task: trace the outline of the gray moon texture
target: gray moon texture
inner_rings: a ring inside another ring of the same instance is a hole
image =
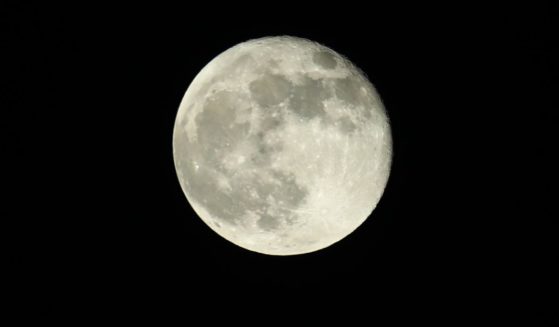
[[[296,255],[320,250],[341,240],[358,228],[372,213],[382,196],[389,176],[392,158],[392,142],[390,125],[385,109],[377,92],[366,76],[346,58],[331,49],[310,40],[293,37],[282,36],[256,39],[238,44],[218,55],[203,68],[188,87],[177,113],[173,136],[173,153],[178,179],[189,203],[201,219],[214,231],[227,240],[245,249],[269,255]]]

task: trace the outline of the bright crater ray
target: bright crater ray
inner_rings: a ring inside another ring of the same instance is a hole
[[[391,131],[383,104],[371,83],[352,63],[329,48],[305,39],[290,37],[269,37],[241,43],[220,54],[201,70],[189,87],[181,103],[176,119],[173,138],[174,160],[180,184],[191,206],[207,225],[224,238],[246,249],[271,255],[289,255],[307,253],[324,248],[344,238],[365,221],[380,200],[389,176],[392,154]]]

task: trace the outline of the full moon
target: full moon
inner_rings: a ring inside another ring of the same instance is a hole
[[[227,240],[245,249],[269,255],[294,255],[312,252],[328,247],[349,235],[369,217],[381,198],[389,176],[392,157],[392,138],[388,117],[377,91],[363,73],[347,59],[330,48],[306,39],[284,36],[260,38],[238,44],[218,55],[203,68],[188,87],[177,113],[173,136],[173,155],[178,179],[189,203],[201,219],[214,231]]]

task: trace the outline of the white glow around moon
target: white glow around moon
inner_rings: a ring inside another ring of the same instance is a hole
[[[182,101],[176,119],[173,138],[174,159],[179,180],[187,199],[201,219],[214,231],[231,242],[249,250],[271,255],[291,255],[311,252],[327,247],[347,236],[366,220],[380,200],[389,176],[392,154],[391,130],[384,107],[374,87],[354,65],[333,50],[309,40],[291,37],[269,37],[241,43],[220,54],[201,70],[189,87]]]

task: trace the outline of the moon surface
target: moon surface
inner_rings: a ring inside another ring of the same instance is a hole
[[[346,237],[365,221],[380,200],[389,176],[392,157],[392,140],[388,117],[378,94],[365,75],[347,59],[329,48],[307,39],[283,36],[257,39],[238,44],[220,54],[202,69],[189,86],[178,110],[173,135],[173,152],[178,179],[189,203],[201,219],[215,232],[231,242],[248,250],[271,255],[296,255],[320,250]]]

